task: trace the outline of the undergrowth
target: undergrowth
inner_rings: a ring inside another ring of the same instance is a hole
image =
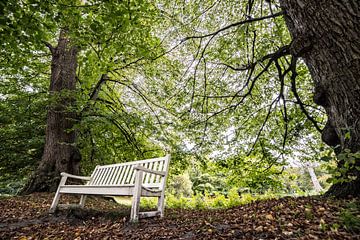
[[[219,193],[216,193],[213,195],[206,194],[202,195],[198,194],[191,197],[176,196],[172,194],[166,194],[166,207],[176,209],[195,209],[199,210],[204,209],[220,209],[229,208],[250,203],[253,201],[258,200],[273,199],[278,197],[275,194],[271,193],[260,195],[255,195],[248,193],[238,194],[237,188],[233,188],[228,192],[227,196]],[[155,208],[157,204],[157,198],[141,198],[141,207],[148,209]]]
[[[348,203],[344,209],[340,212],[340,219],[342,223],[346,229],[352,232],[360,232],[360,203],[355,201],[351,201],[353,202]]]

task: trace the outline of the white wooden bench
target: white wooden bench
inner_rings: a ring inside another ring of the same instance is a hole
[[[90,177],[77,176],[66,173],[61,173],[62,177],[56,193],[49,211],[54,212],[58,205],[60,194],[81,194],[80,203],[75,206],[83,207],[85,203],[86,195],[98,195],[121,196],[132,196],[132,204],[130,221],[138,221],[139,217],[147,217],[158,216],[163,217],[164,211],[165,186],[169,167],[170,155],[158,158],[101,166],[96,166]],[[157,211],[147,212],[139,212],[140,200],[140,196],[151,197],[158,197]],[[66,185],[67,178],[73,178],[87,181],[85,185]]]

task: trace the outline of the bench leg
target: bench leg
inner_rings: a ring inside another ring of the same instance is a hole
[[[141,193],[141,188],[143,176],[143,172],[141,171],[137,171],[136,173],[135,186],[132,201],[132,205],[130,217],[130,221],[133,222],[137,222],[139,218],[140,201]]]
[[[164,215],[164,208],[165,204],[164,203],[165,195],[163,192],[159,198],[158,196],[158,206],[157,210],[161,213],[160,214],[161,219]]]
[[[79,204],[82,209],[84,207],[87,195],[81,195],[80,202]]]
[[[50,213],[54,213],[58,204],[60,196],[60,190],[61,186],[65,185],[67,178],[67,176],[63,176],[65,177],[62,177],[57,190],[49,211]]]

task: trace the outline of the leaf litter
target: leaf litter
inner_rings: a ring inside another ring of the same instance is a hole
[[[23,240],[38,239],[138,239],[320,239],[360,239],[360,232],[358,228],[354,229],[344,226],[341,216],[349,203],[359,202],[359,199],[344,199],[340,200],[317,197],[289,197],[253,202],[249,204],[227,209],[203,210],[166,209],[165,217],[141,219],[137,224],[129,223],[130,207],[117,204],[107,198],[99,197],[89,197],[84,209],[62,209],[53,214],[47,213],[54,194],[38,193],[25,196],[0,197],[0,239],[19,239]],[[79,198],[64,195],[60,201],[64,203],[74,203]]]

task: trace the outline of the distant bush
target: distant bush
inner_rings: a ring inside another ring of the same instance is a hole
[[[192,183],[188,174],[187,173],[183,173],[185,174],[173,176],[167,187],[167,191],[172,194],[178,197],[183,196],[187,197],[191,197],[193,194],[192,187]]]
[[[223,195],[227,195],[227,192],[230,187],[229,187],[226,182],[226,178],[227,177],[222,174],[215,174],[215,175],[207,173],[203,173],[205,174],[192,174],[191,179],[193,183],[193,187],[192,188],[195,193],[205,195],[205,193],[209,194],[210,195],[215,195],[216,193],[220,193]]]
[[[229,190],[228,195],[228,207],[232,207],[237,206],[241,204],[241,198],[238,191],[238,188],[233,188]]]

